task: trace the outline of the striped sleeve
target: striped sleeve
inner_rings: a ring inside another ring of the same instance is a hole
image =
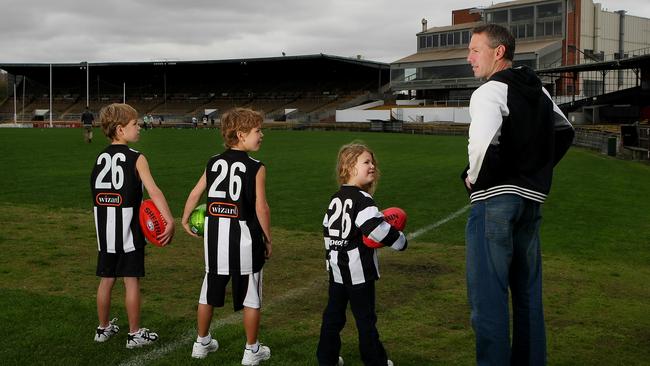
[[[402,232],[394,228],[384,220],[383,214],[377,208],[374,201],[370,195],[364,192],[360,192],[364,195],[364,199],[360,201],[360,205],[358,213],[355,219],[355,224],[361,231],[363,235],[377,242],[390,247],[395,250],[404,251],[407,246],[407,242],[406,238]]]

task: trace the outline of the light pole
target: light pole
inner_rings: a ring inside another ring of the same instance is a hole
[[[80,63],[80,69],[85,69],[86,73],[86,106],[88,109],[89,105],[89,63],[86,61],[84,61]]]
[[[86,62],[86,106],[89,107],[89,64],[86,60],[85,64]]]
[[[163,73],[164,89],[164,112],[166,116],[167,110],[167,63],[165,60],[163,67],[164,75]]]
[[[15,79],[13,84],[14,108],[14,123],[17,123],[17,110],[16,93],[16,84]]]
[[[23,74],[22,81],[22,102],[21,117],[21,121],[24,121],[25,105],[25,94],[26,82],[26,78]]]
[[[49,67],[49,124],[51,129],[53,126],[53,122],[52,120],[53,116],[52,114],[53,100],[52,89],[53,91],[52,78],[52,65],[50,62]]]

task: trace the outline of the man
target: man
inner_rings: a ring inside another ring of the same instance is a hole
[[[84,131],[84,141],[88,143],[92,143],[93,134],[92,128],[93,129],[94,116],[92,112],[91,113],[88,106],[86,106],[85,110],[82,114],[81,117],[81,121],[83,125]]]
[[[546,342],[542,300],[541,256],[540,243],[541,206],[550,190],[553,169],[569,148],[574,136],[573,128],[552,100],[533,71],[526,67],[511,67],[516,43],[508,30],[500,26],[489,24],[475,28],[469,45],[468,59],[476,78],[488,80],[472,94],[470,105],[470,123],[468,149],[469,163],[462,176],[471,201],[471,209],[466,230],[466,255],[468,295],[471,308],[471,319],[476,338],[476,359],[478,365],[544,365],[546,361]],[[512,296],[513,318],[512,346],[509,335],[509,289]]]

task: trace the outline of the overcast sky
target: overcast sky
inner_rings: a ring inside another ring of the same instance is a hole
[[[0,0],[0,62],[9,63],[107,61],[197,60],[210,60],[282,56],[282,51],[291,56],[323,53],[347,57],[359,55],[368,60],[391,62],[414,53],[416,49],[415,34],[421,30],[421,18],[427,18],[429,27],[451,25],[451,10],[482,6],[487,6],[500,1],[467,0],[249,0],[11,0]],[[650,0],[608,0],[600,2],[610,11],[624,9],[631,15],[650,17]]]

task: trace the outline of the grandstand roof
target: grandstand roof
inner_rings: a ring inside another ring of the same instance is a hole
[[[427,30],[417,33],[417,35],[423,35],[427,34],[434,33],[459,30],[472,29],[478,26],[486,24],[482,21],[475,21],[477,22],[464,23],[446,26],[435,27],[429,28]]]
[[[624,59],[580,64],[576,65],[568,65],[557,67],[537,70],[537,74],[548,74],[574,72],[595,71],[600,71],[622,69],[631,69],[643,67],[650,67],[650,54],[637,56]]]
[[[530,4],[542,2],[546,1],[548,0],[514,0],[516,1],[511,1],[495,4],[492,5],[485,8],[490,10],[515,6]]]
[[[440,48],[429,51],[419,52],[393,62],[393,64],[398,63],[420,62],[459,59],[466,59],[468,52],[467,48],[461,47],[456,47],[454,48]],[[546,40],[527,42],[523,42],[517,43],[515,50],[515,55],[520,55],[532,53],[544,53],[548,50],[554,49],[560,46],[562,40],[556,39],[546,39]]]
[[[87,78],[91,92],[101,89],[101,94],[121,94],[123,85],[127,88],[127,93],[131,95],[179,94],[234,93],[271,93],[277,91],[375,90],[388,83],[390,66],[386,63],[324,54],[313,55],[215,60],[182,61],[172,60],[155,60],[144,62],[102,62],[58,63],[52,64],[53,94],[85,94]],[[50,76],[48,63],[0,63],[0,68],[15,76],[22,75],[27,78],[32,92],[39,88],[46,95]]]
[[[137,62],[93,62],[65,63],[52,63],[52,67],[84,67],[87,63],[90,67],[121,66],[163,65],[187,65],[212,64],[216,65],[221,64],[240,64],[243,62],[283,62],[300,61],[319,60],[324,59],[361,65],[369,67],[380,68],[388,68],[389,64],[380,62],[355,58],[336,56],[336,55],[321,54],[256,58],[247,58],[216,60],[195,60],[191,61],[171,60],[157,60]],[[51,63],[0,63],[0,68],[15,75],[21,75],[27,70],[39,67],[49,67]]]

